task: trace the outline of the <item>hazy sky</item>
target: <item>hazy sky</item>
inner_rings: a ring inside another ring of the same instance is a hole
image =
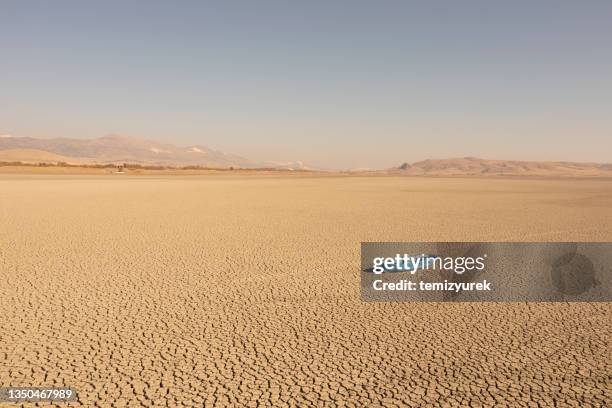
[[[314,165],[332,167],[387,167],[421,159],[466,156],[497,158],[612,162],[612,1],[600,1],[274,1],[140,1],[0,1],[0,132],[17,136],[94,138],[112,133],[139,136],[182,145],[199,144],[259,160],[301,160]]]

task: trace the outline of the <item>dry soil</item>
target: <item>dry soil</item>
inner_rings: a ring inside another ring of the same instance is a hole
[[[303,406],[603,406],[611,401],[611,351],[612,311],[610,303],[364,303],[359,296],[360,241],[484,240],[499,241],[612,241],[612,180],[548,180],[444,179],[405,177],[176,176],[161,177],[141,176],[0,175],[0,384],[16,386],[73,386],[80,401],[69,406]]]

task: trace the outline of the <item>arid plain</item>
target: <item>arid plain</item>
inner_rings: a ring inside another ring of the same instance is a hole
[[[359,294],[360,241],[612,241],[612,180],[384,177],[319,177],[280,175],[133,176],[125,175],[30,175],[0,174],[0,313],[0,384],[15,386],[70,386],[78,391],[79,402],[57,406],[113,407],[128,406],[558,406],[604,406],[612,400],[611,305],[607,303],[364,303]]]

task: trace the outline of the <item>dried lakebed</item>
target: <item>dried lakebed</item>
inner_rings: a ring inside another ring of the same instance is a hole
[[[353,405],[376,406],[489,406],[501,403],[516,406],[603,406],[610,401],[612,309],[609,303],[552,304],[544,303],[362,303],[359,292],[360,241],[610,241],[612,237],[612,182],[603,180],[529,180],[356,177],[227,176],[158,177],[0,175],[0,315],[0,381],[3,385],[73,387],[79,399],[64,406],[320,406]]]

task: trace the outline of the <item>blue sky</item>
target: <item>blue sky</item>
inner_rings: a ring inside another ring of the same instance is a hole
[[[259,160],[302,160],[313,165],[338,168],[389,167],[405,161],[460,156],[536,160],[612,161],[612,1],[458,1],[302,1],[210,1],[0,1],[0,133],[38,137],[97,137],[112,133],[138,136],[181,145],[200,144]]]

